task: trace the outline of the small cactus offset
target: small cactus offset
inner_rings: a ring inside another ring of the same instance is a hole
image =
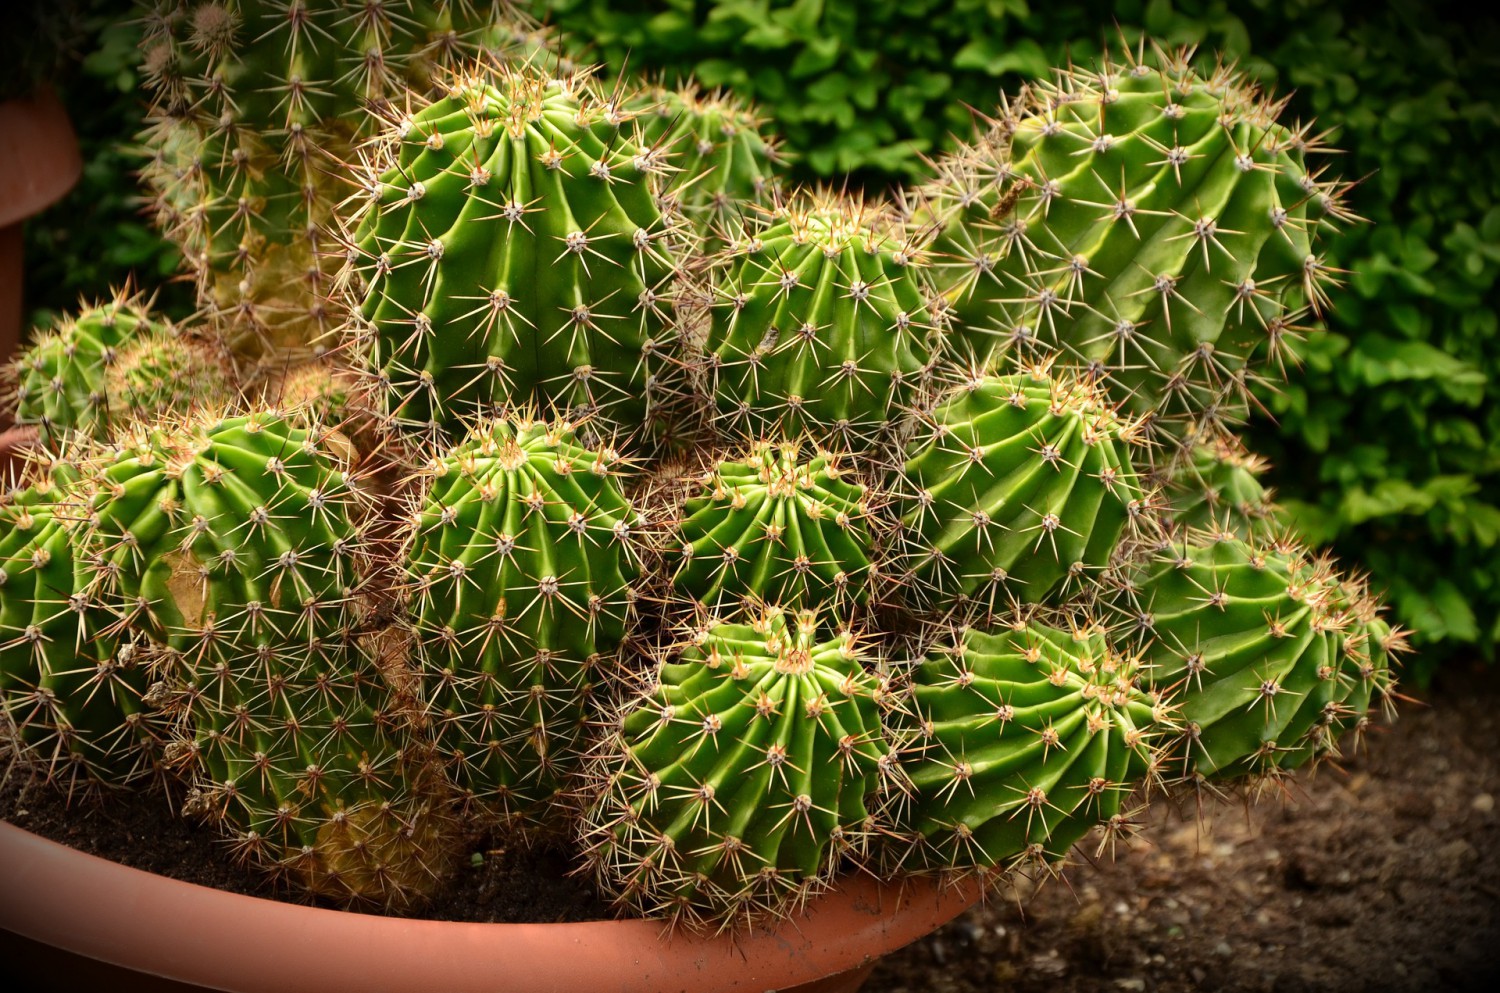
[[[989,134],[949,159],[917,202],[938,233],[932,248],[963,349],[982,359],[993,352],[1056,356],[1059,364],[1095,378],[1128,412],[1171,424],[1236,417],[1247,374],[1269,362],[1283,362],[1303,315],[1326,304],[1326,286],[1336,275],[1316,251],[1320,228],[1351,219],[1340,200],[1340,189],[1306,161],[1321,145],[1310,127],[1277,123],[1282,107],[1224,65],[1200,75],[1187,52],[1157,52],[1154,57],[1059,70],[1054,81],[1032,84],[1017,102],[1001,108]]]
[[[420,489],[400,538],[406,548],[407,590],[439,748],[452,781],[477,814],[535,832],[562,823],[583,755],[591,699],[607,678],[604,669],[621,646],[634,616],[641,520],[620,486],[629,465],[608,445],[587,446],[574,423],[518,417],[481,423],[451,451],[433,458],[420,473]]]
[[[1013,602],[1052,603],[1059,592],[1078,592],[1110,565],[1124,536],[1149,535],[1153,519],[1133,463],[1139,449],[1139,425],[1119,415],[1096,387],[1039,367],[999,376],[968,372],[922,420],[906,449],[906,462],[893,503],[902,520],[903,566],[916,604],[973,606],[993,613]]]
[[[70,434],[103,440],[115,425],[133,413],[164,412],[182,407],[180,395],[145,397],[137,393],[138,372],[125,367],[123,356],[137,339],[152,339],[161,343],[148,354],[159,356],[171,351],[176,329],[152,313],[152,303],[139,293],[121,289],[109,300],[81,306],[79,310],[42,334],[4,370],[9,404],[13,406],[15,423],[37,426],[45,439],[61,442]],[[197,373],[209,375],[220,370],[219,359],[210,353],[183,363]],[[215,376],[214,388],[222,386],[218,381],[226,376]],[[159,407],[150,400],[165,400]]]
[[[871,659],[858,633],[825,629],[816,611],[790,612],[773,606],[753,611],[744,623],[707,619],[657,670],[654,683],[626,705],[595,759],[598,799],[585,818],[587,854],[602,890],[624,909],[692,924],[725,927],[784,916],[826,887],[841,855],[866,847],[873,831],[870,802],[882,787],[884,749],[879,705],[880,681],[865,668]]]
[[[653,418],[665,398],[659,378],[670,359],[671,282],[679,263],[677,221],[660,208],[656,191],[668,167],[665,154],[638,139],[627,96],[608,90],[583,70],[558,79],[534,66],[494,66],[450,77],[444,97],[392,122],[374,147],[348,227],[351,247],[345,278],[358,319],[352,327],[355,344],[369,353],[395,419],[437,439],[457,431],[462,420],[532,403],[574,414],[601,414],[632,429]]]
[[[710,315],[702,347],[701,374],[721,428],[728,433],[814,433],[853,448],[867,448],[890,430],[917,398],[935,363],[930,293],[916,239],[889,206],[819,191],[792,195],[753,216],[736,241],[712,260]]]
[[[648,146],[665,148],[673,157],[672,167],[678,174],[665,193],[688,218],[708,250],[734,241],[752,204],[768,204],[780,191],[780,171],[785,161],[773,138],[768,137],[754,111],[728,91],[704,92],[694,83],[677,87],[647,90],[640,96],[642,139]]]
[[[1272,493],[1259,480],[1269,467],[1265,460],[1249,452],[1240,439],[1222,432],[1214,432],[1201,439],[1193,439],[1179,450],[1176,465],[1167,465],[1164,486],[1169,511],[1164,515],[1179,529],[1229,531],[1244,539],[1273,537],[1281,525]]]
[[[670,466],[662,484],[675,519],[665,541],[663,568],[677,597],[711,610],[732,609],[750,600],[792,607],[841,605],[839,611],[869,603],[877,575],[874,546],[880,523],[872,489],[860,479],[851,458],[797,444],[765,441],[751,444],[741,456],[721,459],[686,480],[674,479]],[[671,491],[688,487],[679,509]]]
[[[897,848],[902,867],[997,873],[1014,866],[1047,866],[1062,861],[1074,844],[1101,825],[1106,843],[1130,830],[1126,802],[1132,792],[1158,770],[1157,738],[1171,720],[1167,707],[1147,692],[1138,662],[1111,649],[1103,625],[1086,616],[1059,619],[1066,627],[1016,617],[990,635],[968,628],[942,633],[911,676],[907,699],[897,713],[908,794],[897,799],[911,808],[901,821],[910,825],[909,849]]]

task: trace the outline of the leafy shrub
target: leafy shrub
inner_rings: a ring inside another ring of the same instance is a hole
[[[970,110],[992,107],[999,92],[1067,57],[1084,65],[1105,46],[1142,36],[1218,50],[1279,92],[1295,89],[1293,108],[1335,130],[1334,142],[1352,153],[1339,164],[1346,178],[1368,177],[1353,194],[1353,208],[1371,221],[1333,240],[1329,253],[1352,277],[1335,298],[1328,333],[1313,336],[1305,349],[1308,372],[1263,396],[1269,415],[1253,424],[1253,446],[1278,465],[1272,480],[1308,535],[1370,566],[1376,586],[1388,588],[1399,621],[1416,629],[1429,667],[1450,649],[1476,645],[1491,658],[1500,637],[1500,347],[1500,168],[1491,151],[1500,132],[1500,38],[1494,24],[1464,23],[1458,3],[1401,0],[1385,5],[1317,0],[1165,0],[1033,5],[1021,0],[557,0],[534,8],[567,35],[594,39],[596,60],[730,87],[758,101],[779,130],[805,179],[853,174],[869,186],[909,179],[970,124]]]

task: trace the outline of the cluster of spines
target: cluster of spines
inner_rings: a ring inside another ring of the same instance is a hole
[[[1314,249],[1320,227],[1349,219],[1338,185],[1321,180],[1303,161],[1322,144],[1308,127],[1277,124],[1283,104],[1270,101],[1233,69],[1221,66],[1202,76],[1192,67],[1192,52],[1164,53],[1089,70],[1069,67],[1000,109],[987,134],[943,164],[936,179],[918,199],[918,213],[937,233],[933,246],[939,279],[954,312],[962,345],[979,356],[1017,352],[1024,360],[1047,354],[1102,383],[1118,403],[1163,425],[1222,423],[1238,410],[1250,378],[1269,362],[1281,363],[1306,311],[1319,309],[1336,274]]]
[[[461,431],[461,421],[535,403],[581,416],[600,414],[630,427],[658,421],[671,391],[661,378],[679,364],[670,318],[682,236],[675,216],[663,212],[658,194],[668,163],[661,149],[639,142],[625,91],[607,91],[585,70],[558,78],[533,66],[479,65],[449,78],[446,95],[413,113],[397,115],[371,148],[356,201],[346,219],[349,261],[342,277],[356,315],[349,332],[356,349],[368,353],[395,419],[437,440]]]

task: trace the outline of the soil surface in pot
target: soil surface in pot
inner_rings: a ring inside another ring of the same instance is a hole
[[[1364,752],[1295,780],[1286,799],[1268,798],[1251,807],[1221,805],[1204,820],[1158,805],[1140,839],[1095,871],[1084,865],[1038,888],[1025,884],[976,908],[926,938],[882,960],[861,993],[1170,993],[1193,990],[1292,992],[1495,990],[1500,971],[1500,668],[1444,671],[1427,693],[1403,688],[1424,703],[1401,703],[1399,721],[1370,735]]]
[[[33,781],[21,770],[13,768],[0,789],[0,817],[30,832],[125,865],[193,883],[261,897],[296,899],[283,888],[237,863],[230,850],[211,829],[172,814],[173,807],[165,793],[111,795],[99,800],[78,800],[69,805],[59,791]],[[547,923],[608,919],[614,915],[593,894],[587,878],[569,876],[570,862],[563,853],[545,849],[499,848],[486,838],[475,838],[466,850],[480,857],[463,863],[450,884],[418,912],[421,917],[445,920],[508,923],[532,922]]]

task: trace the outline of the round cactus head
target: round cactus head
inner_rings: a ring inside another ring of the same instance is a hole
[[[898,819],[907,848],[897,852],[904,868],[999,874],[1015,866],[1057,863],[1097,825],[1107,841],[1129,828],[1126,798],[1158,769],[1154,740],[1169,712],[1146,692],[1136,660],[1117,654],[1108,644],[1104,627],[1088,616],[1058,618],[1059,625],[1016,617],[989,635],[966,627],[939,635],[911,676],[910,694],[894,718],[903,740],[903,768],[910,788],[898,796],[906,812]]]
[[[712,609],[730,609],[749,601],[778,603],[788,607],[823,606],[841,615],[870,601],[875,573],[873,549],[879,521],[871,487],[861,478],[854,459],[811,446],[763,441],[751,444],[739,455],[715,460],[700,471],[680,476],[670,465],[654,481],[674,522],[664,548],[664,564],[676,597]]]
[[[1140,440],[1139,424],[1119,414],[1096,387],[1038,366],[1028,371],[998,375],[970,372],[939,401],[907,444],[906,461],[895,502],[902,522],[906,579],[914,604],[927,607],[964,606],[995,614],[1015,602],[1043,604],[1092,584],[1115,558],[1123,540],[1137,541],[1151,535],[1154,521],[1132,462]]]
[[[57,441],[72,433],[89,438],[105,438],[115,420],[112,413],[121,408],[111,404],[107,386],[126,346],[137,338],[171,336],[171,326],[153,314],[151,300],[127,288],[117,291],[110,300],[86,304],[45,332],[6,369],[8,404],[13,402],[16,424],[37,425],[45,442]]]
[[[1335,751],[1341,731],[1364,727],[1371,699],[1387,696],[1395,685],[1390,663],[1405,648],[1401,633],[1384,625],[1362,584],[1343,578],[1326,558],[1313,558],[1291,543],[1268,544],[1217,532],[1193,533],[1185,545],[1168,547],[1148,571],[1125,591],[1125,610],[1135,619],[1150,684],[1178,708],[1182,729],[1173,758],[1180,779],[1230,781],[1253,775],[1279,775]]]
[[[406,549],[406,587],[436,719],[438,745],[453,781],[478,816],[529,830],[560,825],[583,753],[591,698],[625,635],[634,610],[639,520],[620,483],[630,467],[610,445],[588,445],[574,423],[519,417],[479,423],[456,447],[432,459],[420,475],[421,489],[400,536]]]
[[[715,258],[703,374],[721,425],[732,431],[797,434],[806,431],[855,448],[869,448],[913,403],[933,364],[929,294],[923,259],[897,213],[887,205],[831,193],[798,193],[758,212],[736,242]]]
[[[532,403],[572,415],[600,412],[620,425],[638,426],[652,418],[660,400],[670,304],[667,293],[677,264],[676,231],[656,200],[667,159],[637,139],[637,127],[617,92],[606,91],[585,71],[557,78],[535,66],[491,66],[451,77],[444,97],[390,123],[364,171],[365,195],[350,219],[348,283],[359,315],[354,332],[387,390],[390,414],[438,438],[456,430],[462,420]]]
[[[996,350],[1049,355],[1101,381],[1117,403],[1167,424],[1219,418],[1267,361],[1281,361],[1305,311],[1319,309],[1334,273],[1317,252],[1319,230],[1349,218],[1336,187],[1306,162],[1320,144],[1308,127],[1277,123],[1281,108],[1241,75],[1221,65],[1204,75],[1191,66],[1191,53],[1156,53],[1156,57],[1059,71],[1051,82],[1033,84],[1015,104],[1002,107],[990,133],[949,160],[926,192],[925,214],[938,232],[933,249],[964,348],[982,357]]]
[[[750,613],[747,623],[711,619],[697,627],[658,670],[653,684],[623,708],[616,731],[600,746],[595,770],[597,799],[585,820],[589,854],[600,886],[622,908],[695,926],[725,928],[761,919],[784,917],[826,886],[843,853],[864,848],[875,827],[866,801],[880,791],[883,755],[879,707],[880,682],[866,670],[867,648],[857,633],[824,629],[815,611],[789,612],[772,608]]]

